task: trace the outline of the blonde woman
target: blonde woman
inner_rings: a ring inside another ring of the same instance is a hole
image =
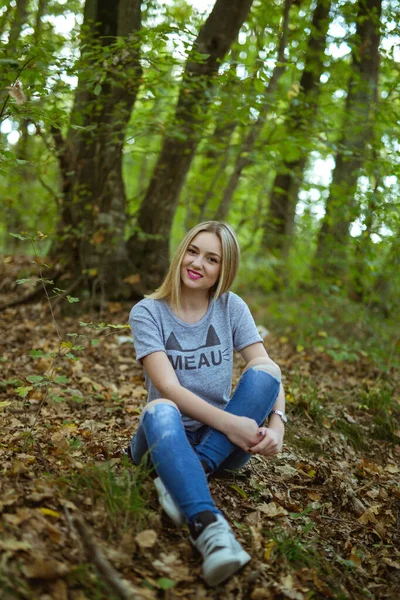
[[[143,411],[139,427],[130,444],[129,455],[137,465],[149,453],[158,476],[155,483],[162,507],[177,525],[188,524],[191,542],[203,556],[203,572],[206,582],[213,586],[224,581],[249,561],[251,557],[236,540],[232,530],[212,499],[208,485],[209,475],[241,468],[256,453],[270,458],[281,451],[284,436],[285,406],[280,369],[268,356],[247,305],[240,297],[229,291],[238,270],[240,251],[234,231],[225,223],[210,221],[198,225],[188,232],[176,251],[166,278],[159,289],[133,307],[130,317],[137,359],[143,364],[149,401]],[[246,364],[240,380],[231,397],[233,350],[240,352]]]

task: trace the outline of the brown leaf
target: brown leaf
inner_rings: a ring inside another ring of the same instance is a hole
[[[140,274],[131,274],[123,279],[123,281],[131,285],[133,285],[137,283],[140,283],[141,279],[141,278]]]
[[[155,544],[157,540],[157,533],[153,529],[149,529],[141,532],[135,536],[135,540],[141,549],[152,548]]]
[[[153,561],[153,567],[160,573],[169,577],[175,581],[188,581],[193,578],[189,575],[189,568],[185,565],[181,561],[177,554],[173,553],[167,554],[161,552],[159,559]]]
[[[361,524],[376,523],[376,515],[379,513],[380,507],[379,505],[374,505],[365,511],[358,519],[358,520]]]
[[[4,551],[10,552],[27,551],[33,548],[29,542],[21,541],[11,538],[9,538],[4,540],[0,540],[0,549]]]
[[[50,580],[57,579],[66,575],[69,569],[67,565],[54,559],[41,557],[37,557],[33,562],[23,567],[24,575],[29,579],[39,579]]]
[[[283,507],[273,502],[268,503],[270,504],[264,503],[258,506],[258,510],[260,511],[268,517],[271,518],[279,516],[284,516],[288,514],[288,512]]]

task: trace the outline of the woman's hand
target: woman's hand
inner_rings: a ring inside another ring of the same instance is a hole
[[[254,455],[256,454],[260,454],[266,457],[272,457],[276,455],[282,451],[283,441],[283,432],[270,428],[260,427],[259,431],[262,435],[262,439],[255,445],[251,446],[248,450],[248,452]]]
[[[232,415],[232,419],[230,422],[228,430],[223,431],[231,442],[245,451],[248,452],[250,447],[256,447],[260,440],[262,434],[256,421],[250,418]]]

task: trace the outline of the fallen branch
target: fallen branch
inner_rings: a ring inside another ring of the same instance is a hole
[[[128,582],[122,578],[118,572],[111,564],[106,557],[103,551],[96,541],[89,527],[86,525],[81,516],[74,516],[72,519],[73,526],[78,533],[86,553],[88,559],[93,562],[99,572],[104,578],[115,593],[123,600],[139,600]]]

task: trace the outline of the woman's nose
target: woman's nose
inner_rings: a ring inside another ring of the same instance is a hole
[[[202,265],[202,260],[201,256],[197,255],[196,255],[193,260],[192,263],[193,268],[196,268],[201,269]]]

